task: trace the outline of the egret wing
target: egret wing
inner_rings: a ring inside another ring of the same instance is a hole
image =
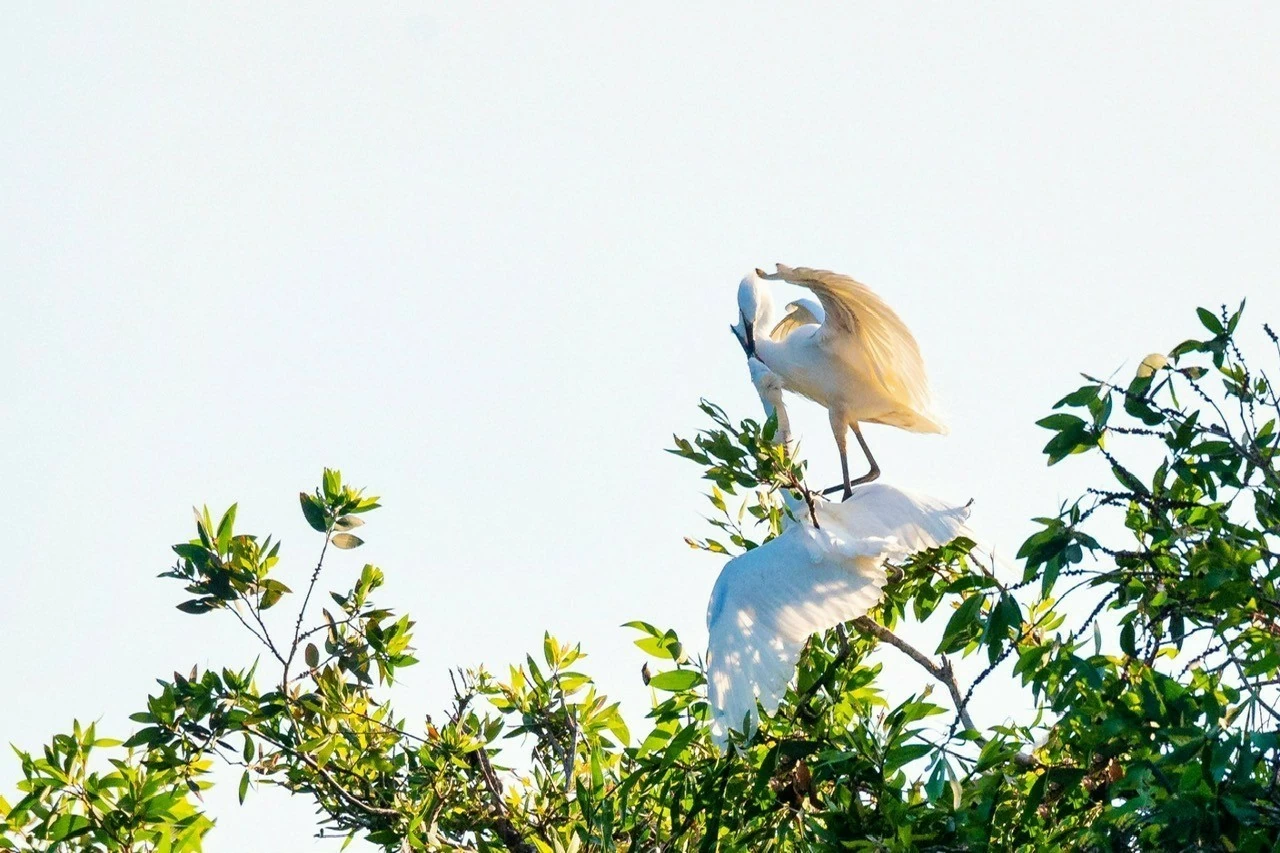
[[[713,710],[713,734],[723,746],[729,727],[751,733],[757,724],[757,698],[767,713],[774,712],[780,703],[808,637],[865,614],[878,601],[886,578],[882,563],[887,540],[846,541],[806,524],[797,524],[769,542],[728,562],[717,581],[708,608],[709,645],[707,659],[708,690]]]
[[[800,299],[786,305],[787,312],[769,333],[771,339],[781,341],[797,329],[805,325],[821,325],[825,318],[825,312],[820,304],[808,299]]]
[[[890,396],[916,412],[925,413],[930,407],[929,387],[917,341],[897,314],[867,286],[850,277],[829,271],[802,267],[793,269],[779,263],[775,274],[760,274],[770,280],[780,279],[811,290],[818,298],[826,315],[819,333],[825,344],[838,349],[845,341],[852,341],[871,371]]]
[[[884,483],[871,483],[855,488],[850,498],[838,503],[824,501],[816,506],[819,524],[834,531],[838,536],[850,540],[877,538],[891,539],[896,543],[891,553],[908,554],[942,546],[958,536],[975,538],[965,524],[970,514],[970,505],[957,506],[930,496],[918,494]]]

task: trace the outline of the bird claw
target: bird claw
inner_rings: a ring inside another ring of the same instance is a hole
[[[843,491],[841,501],[847,500],[852,494],[852,484],[845,483],[835,485],[819,492],[824,497],[839,491]]]

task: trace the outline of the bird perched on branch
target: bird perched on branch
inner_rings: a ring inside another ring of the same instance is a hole
[[[974,538],[965,525],[970,505],[957,506],[880,483],[859,486],[845,502],[833,503],[819,498],[810,504],[786,490],[782,494],[790,512],[780,536],[727,562],[714,585],[707,612],[709,640],[706,661],[709,699],[713,710],[712,735],[722,749],[726,747],[730,728],[750,736],[758,722],[757,700],[768,714],[777,709],[806,642],[814,634],[863,616],[879,601],[886,578],[884,561],[941,546],[962,535]],[[777,415],[779,441],[789,440],[789,422],[780,379],[757,358],[748,357],[749,373],[767,415]]]
[[[712,735],[724,749],[730,728],[749,736],[758,724],[757,699],[767,714],[777,710],[808,637],[865,615],[879,601],[886,578],[884,561],[943,545],[966,532],[969,505],[957,506],[880,483],[857,487],[850,499],[840,503],[818,500],[815,505],[817,528],[801,510],[778,537],[729,561],[715,583],[708,606],[707,621],[709,637],[706,661],[709,699],[713,710]]]
[[[900,318],[870,289],[852,278],[825,270],[787,267],[778,263],[776,272],[769,275],[758,269],[741,281],[738,294],[740,324],[732,327],[749,358],[757,359],[778,377],[784,387],[826,407],[841,458],[842,484],[826,490],[824,494],[841,491],[846,500],[852,493],[852,487],[878,478],[880,470],[860,429],[860,423],[880,423],[922,433],[946,433],[946,429],[930,411],[929,387],[917,342]],[[818,305],[804,299],[790,304],[782,321],[774,323],[772,301],[765,280],[781,280],[810,289],[818,298]],[[848,471],[847,434],[851,428],[870,466],[868,473],[851,481]]]

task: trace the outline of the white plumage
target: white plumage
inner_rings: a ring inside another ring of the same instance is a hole
[[[896,313],[866,286],[849,277],[824,270],[779,266],[773,275],[757,270],[741,281],[738,296],[744,348],[777,375],[786,389],[810,398],[828,409],[831,426],[840,452],[843,480],[840,489],[847,496],[852,485],[876,479],[880,471],[861,433],[859,423],[881,423],[915,432],[942,433],[947,430],[930,411],[929,387],[917,342]],[[774,323],[772,303],[764,279],[780,279],[809,289],[818,297],[820,307],[808,300],[794,302],[781,322]],[[846,439],[848,430],[852,428],[871,466],[868,474],[852,482],[849,478]]]
[[[752,382],[758,393],[767,417],[777,415],[778,429],[776,438],[779,443],[786,444],[790,442],[791,434],[789,417],[782,396],[783,387],[781,379],[756,358],[748,358],[748,366]]]
[[[707,617],[709,640],[706,660],[713,738],[724,749],[731,728],[749,735],[758,724],[757,699],[767,714],[777,710],[805,644],[812,635],[865,615],[879,600],[886,579],[884,560],[943,545],[960,535],[972,536],[965,526],[970,509],[879,483],[860,486],[841,504],[818,499],[813,508],[819,527],[810,524],[807,504],[787,490],[782,493],[791,515],[778,537],[728,562],[712,588]],[[749,373],[767,415],[777,414],[780,442],[791,438],[781,379],[756,358],[748,357]],[[757,315],[771,310],[767,303]]]
[[[792,523],[777,538],[728,562],[713,587],[707,614],[709,642],[706,660],[709,696],[713,713],[712,735],[723,748],[730,728],[750,734],[757,724],[756,699],[768,714],[776,710],[793,676],[797,661],[809,636],[866,614],[878,602],[886,577],[883,561],[947,543],[962,533],[970,510],[880,483],[859,487],[850,499],[840,503],[818,501],[815,507],[819,528],[806,521]]]

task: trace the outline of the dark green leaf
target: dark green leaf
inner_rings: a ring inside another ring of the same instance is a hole
[[[299,499],[304,516],[311,527],[318,532],[327,532],[326,516],[324,510],[314,497],[304,492],[299,492]]]

